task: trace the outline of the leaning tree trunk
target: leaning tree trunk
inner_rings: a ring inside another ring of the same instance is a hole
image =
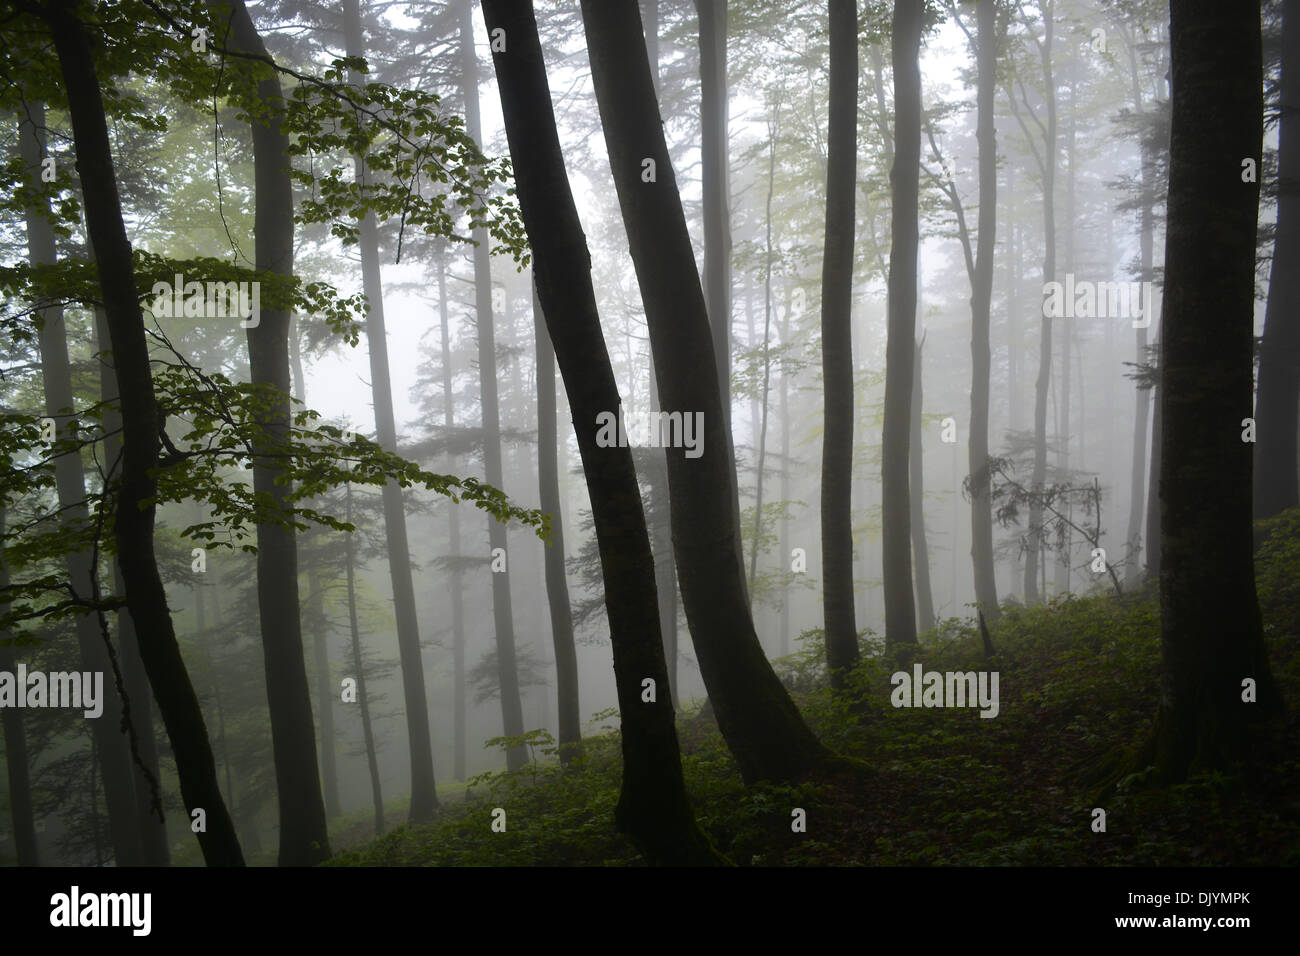
[[[1247,725],[1283,709],[1267,663],[1254,579],[1251,518],[1251,447],[1241,440],[1241,420],[1250,414],[1253,371],[1253,319],[1258,183],[1233,181],[1242,158],[1261,158],[1263,126],[1261,31],[1258,9],[1243,17],[1241,10],[1210,0],[1183,0],[1171,6],[1172,119],[1162,343],[1161,579],[1161,694],[1154,735],[1156,772],[1161,781],[1180,781],[1196,771],[1226,769],[1242,760],[1248,750]],[[1256,685],[1248,703],[1247,678]],[[1214,561],[1206,560],[1206,547],[1213,547]]]
[[[910,543],[909,442],[917,284],[918,218],[921,106],[919,50],[924,10],[923,0],[898,0],[894,8],[892,48],[895,95],[894,161],[891,173],[891,247],[888,282],[888,326],[882,458],[882,573],[885,604],[886,646],[904,651],[917,643]]]
[[[1294,112],[1300,109],[1300,0],[1285,0],[1283,7],[1283,34],[1281,76],[1277,227],[1263,337],[1261,344],[1255,414],[1257,430],[1254,481],[1254,517],[1262,520],[1300,503],[1297,488],[1297,410],[1300,403],[1300,119]]]
[[[824,424],[821,483],[821,524],[824,620],[827,661],[833,690],[843,692],[849,672],[859,659],[853,580],[852,485],[854,422],[854,397],[852,335],[852,297],[855,227],[858,68],[858,30],[856,0],[830,0],[828,25],[830,41],[829,109],[825,231],[822,276],[822,354],[824,389]]]
[[[483,11],[489,29],[505,29],[510,50],[492,52],[521,209],[533,255],[536,288],[572,409],[600,550],[622,728],[623,779],[615,821],[652,864],[711,864],[721,861],[696,823],[685,789],[660,631],[654,580],[655,569],[630,448],[598,446],[595,419],[602,411],[618,411],[621,402],[601,330],[591,277],[589,255],[565,169],[532,5],[513,0],[484,0]],[[638,17],[636,41],[646,62]]]
[[[145,863],[136,802],[130,740],[123,732],[123,702],[114,678],[114,670],[94,613],[81,613],[73,620],[83,670],[106,674],[103,715],[90,723],[98,752],[115,861],[118,866],[136,866]],[[60,439],[76,426],[76,411],[63,308],[60,304],[42,309],[38,341],[46,414],[57,423]],[[89,520],[81,458],[79,454],[62,454],[53,459],[60,521],[66,528],[84,527]],[[47,199],[33,199],[24,209],[29,258],[33,266],[52,265],[56,257],[54,236]],[[19,121],[22,158],[33,183],[38,181],[45,153],[45,104],[38,102],[29,105],[29,116]],[[80,599],[89,601],[94,593],[95,570],[89,551],[67,554],[65,565],[69,585]]]
[[[257,584],[280,823],[279,863],[283,866],[314,865],[330,856],[315,739],[315,729],[300,626],[296,538],[293,528],[270,521],[257,524]],[[288,138],[279,116],[284,104],[277,72],[241,0],[230,12],[230,48],[247,56],[232,61],[232,69],[258,70],[257,98],[268,111],[252,123],[255,182],[256,269],[290,278],[293,266],[293,198],[289,173]],[[290,433],[289,309],[262,309],[258,325],[247,328],[251,381],[275,396],[258,424],[261,434],[254,443],[253,481],[255,494],[268,498],[279,513],[287,512],[290,487],[282,481],[283,470],[276,462]]]
[[[479,228],[472,233],[476,244],[473,253],[485,478],[488,484],[504,490],[502,470],[495,346],[491,297],[491,272],[487,229]],[[492,574],[493,609],[501,706],[505,737],[520,737],[524,732],[522,708],[518,679],[508,563],[506,572]],[[478,91],[478,66],[474,51],[472,25],[472,0],[465,0],[460,29],[462,64],[462,82],[465,104],[467,133],[478,143],[481,139],[481,130]],[[506,553],[507,539],[505,524],[489,519],[489,544],[493,553]],[[525,747],[517,746],[507,750],[507,768],[513,770],[521,768],[526,760]]]
[[[747,600],[734,493],[734,455],[724,416],[708,317],[650,75],[636,0],[584,0],[582,8],[595,89],[613,175],[647,317],[660,395],[667,413],[703,417],[693,459],[681,447],[667,451],[674,543],[682,595],[702,675],[722,731],[746,781],[793,778],[826,763],[830,756],[810,731],[770,665],[757,638]]]
[[[988,445],[991,364],[990,317],[996,238],[997,162],[994,105],[996,86],[995,0],[978,0],[976,9],[977,27],[977,129],[979,177],[979,202],[976,243],[975,270],[972,279],[972,324],[971,343],[972,365],[971,407],[968,468],[971,477],[972,555],[976,601],[987,622],[996,621],[999,615],[994,556]]]
[[[412,823],[428,822],[438,805],[432,755],[429,715],[402,489],[394,480],[383,486],[384,522],[405,708],[412,784],[409,818]],[[386,451],[397,451],[397,438],[387,346],[378,243],[378,229],[373,213],[368,213],[359,221],[359,242],[365,295],[367,299],[367,334],[377,441]],[[346,0],[344,7],[347,55],[362,56],[363,42],[358,0]],[[363,156],[355,156],[356,179],[364,182],[369,173]],[[362,84],[362,76],[354,73],[349,80],[355,85]]]
[[[89,240],[95,257],[119,386],[124,444],[117,494],[115,536],[129,608],[140,635],[140,651],[171,743],[186,810],[204,809],[207,827],[197,835],[207,865],[243,865],[243,858],[230,816],[222,798],[202,712],[179,650],[153,548],[157,483],[152,471],[158,464],[160,422],[140,304],[135,289],[132,251],[124,226],[101,94],[89,40],[77,4],[47,6],[43,14],[51,29],[67,96]]]
[[[556,411],[555,356],[538,296],[534,289],[536,373],[538,397],[538,469],[540,508],[552,516],[552,539],[545,544],[544,569],[555,657],[558,707],[559,748],[561,759],[567,764],[576,756],[581,739],[578,669],[569,595],[565,570],[565,554],[562,515],[556,452],[559,441]]]

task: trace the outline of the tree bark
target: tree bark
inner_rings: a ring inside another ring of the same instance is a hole
[[[115,537],[130,611],[140,634],[140,650],[170,740],[186,809],[204,808],[208,827],[197,835],[207,865],[240,865],[244,862],[230,817],[220,794],[213,757],[201,711],[177,643],[153,548],[156,481],[150,471],[158,465],[160,410],[154,394],[142,313],[134,285],[132,250],[124,226],[99,83],[79,4],[47,6],[43,13],[52,33],[67,96],[89,240],[95,256],[119,385],[124,444],[117,498]]]
[[[536,289],[573,413],[600,550],[622,728],[623,780],[615,816],[617,824],[652,864],[707,865],[721,862],[697,825],[685,789],[658,618],[653,559],[630,448],[598,446],[594,419],[601,411],[618,411],[621,402],[601,330],[590,272],[590,258],[565,170],[532,5],[512,0],[484,0],[483,10],[489,30],[504,28],[509,49],[492,52],[521,209],[533,255]],[[638,17],[634,17],[636,43],[646,64]],[[647,679],[654,682],[654,700],[644,698]]]
[[[1300,109],[1300,0],[1284,0],[1280,105],[1277,229],[1271,268],[1263,338],[1261,343],[1255,413],[1257,436],[1255,448],[1254,493],[1254,518],[1263,520],[1300,503],[1297,488],[1297,411],[1300,404],[1300,119],[1295,112]]]
[[[31,790],[29,758],[22,712],[18,708],[7,707],[0,711],[0,720],[3,730],[11,819],[18,865],[34,867],[40,864]],[[12,647],[0,643],[0,671],[16,673],[17,663]],[[0,591],[7,589],[9,582],[8,570],[0,554]],[[0,539],[5,533],[6,511],[0,506]],[[8,604],[0,604],[0,611],[7,611]]]
[[[821,298],[824,417],[821,484],[821,529],[824,619],[827,662],[833,690],[843,692],[850,672],[859,659],[853,579],[852,482],[854,423],[854,379],[852,341],[852,296],[855,226],[858,74],[858,26],[856,0],[830,0],[828,26],[830,50],[827,186]]]
[[[552,540],[545,545],[544,569],[556,666],[560,758],[567,764],[576,756],[581,739],[578,670],[569,595],[567,586],[562,514],[556,454],[559,438],[557,424],[555,380],[555,358],[541,305],[534,289],[536,373],[538,396],[538,469],[540,508],[552,516]]]
[[[476,245],[473,253],[485,477],[488,484],[504,491],[502,470],[494,332],[491,298],[491,272],[487,229],[476,229],[472,235]],[[509,571],[491,574],[499,686],[505,736],[518,737],[524,733],[522,706],[518,680]],[[462,83],[465,100],[467,133],[477,142],[482,141],[478,91],[478,65],[474,50],[472,26],[472,0],[464,0],[461,22]],[[499,522],[489,519],[489,546],[492,551],[507,549],[506,527]],[[519,746],[507,750],[507,767],[511,770],[521,769],[526,761],[525,747]]]
[[[1161,580],[1161,694],[1154,735],[1157,777],[1179,782],[1195,771],[1226,769],[1246,756],[1248,724],[1283,710],[1266,658],[1254,579],[1251,518],[1251,448],[1241,440],[1241,420],[1250,412],[1253,357],[1253,315],[1258,183],[1239,181],[1241,159],[1261,157],[1263,126],[1261,31],[1258,9],[1250,14],[1209,0],[1184,0],[1171,6],[1172,119],[1162,343]],[[1258,703],[1243,703],[1243,680],[1254,679]]]
[[[977,129],[979,176],[979,200],[974,274],[972,278],[972,379],[968,470],[971,476],[972,556],[976,600],[987,621],[996,621],[1000,614],[996,583],[988,459],[991,362],[990,319],[997,223],[997,151],[994,105],[996,85],[996,14],[994,0],[978,0],[976,8],[977,32]]]
[[[355,590],[355,546],[352,531],[345,536],[346,545],[345,560],[346,586],[352,661],[356,676],[357,698],[359,704],[368,769],[371,782],[375,832],[377,837],[384,830],[384,816],[382,792],[376,745],[366,688],[364,663],[362,653]],[[353,519],[351,484],[346,486],[346,511],[345,520],[350,525]]]
[[[315,728],[300,625],[296,538],[294,530],[271,521],[257,524],[257,571],[258,597],[277,788],[280,829],[279,862],[282,866],[312,866],[330,856],[315,737]],[[278,75],[242,0],[237,0],[230,12],[230,47],[262,62],[240,58],[231,63],[233,69],[260,70],[257,96],[270,111],[252,125],[255,180],[256,269],[291,277],[293,266],[293,197],[289,174],[288,139],[280,118],[284,103]],[[281,481],[282,470],[275,461],[290,431],[289,310],[269,308],[261,310],[260,322],[247,330],[252,384],[273,389],[277,398],[260,424],[264,434],[254,445],[253,477],[255,494],[267,497],[280,512],[288,510],[289,487]]]
[[[935,626],[935,614],[931,583],[928,544],[924,520],[924,473],[922,427],[923,390],[922,385],[922,342],[917,342],[914,355],[912,406],[911,410],[910,463],[911,527],[918,627],[920,631],[928,631]]]
[[[614,179],[647,316],[659,390],[665,410],[703,417],[696,458],[687,458],[683,448],[670,448],[667,453],[674,542],[681,589],[701,671],[722,732],[746,781],[794,778],[826,763],[830,756],[809,730],[767,660],[758,641],[748,607],[734,495],[734,455],[723,412],[707,312],[651,81],[636,0],[584,0],[582,7],[595,88]],[[652,181],[642,160],[652,160],[656,174]],[[583,431],[595,427],[575,415]]]
[[[924,11],[923,0],[898,0],[893,9],[892,49],[895,93],[894,162],[891,171],[891,247],[888,281],[888,325],[882,459],[882,570],[887,648],[906,649],[917,643],[910,543],[909,446],[917,288],[918,214],[921,114],[919,50]]]
[[[385,529],[407,725],[412,784],[409,818],[413,824],[430,821],[438,804],[432,754],[428,701],[408,543],[403,490],[394,480],[385,485],[382,493]],[[367,213],[358,223],[364,292],[367,298],[367,336],[377,440],[384,449],[394,453],[398,446],[387,347],[378,243],[378,231],[374,213]],[[346,0],[344,7],[345,40],[348,56],[362,56],[364,47],[358,0]],[[364,157],[354,156],[356,179],[363,182],[369,176]],[[362,76],[354,74],[349,79],[356,86],[364,82]]]

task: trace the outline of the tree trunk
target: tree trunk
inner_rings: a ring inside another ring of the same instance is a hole
[[[1196,771],[1230,768],[1248,752],[1247,726],[1258,718],[1283,712],[1265,654],[1252,557],[1250,444],[1241,441],[1241,419],[1250,414],[1253,355],[1253,318],[1258,182],[1234,182],[1224,189],[1225,162],[1235,171],[1242,157],[1261,157],[1263,124],[1260,17],[1210,0],[1186,0],[1171,6],[1172,120],[1162,344],[1161,580],[1161,694],[1154,735],[1157,776],[1163,781],[1180,781]],[[1256,703],[1243,703],[1246,678],[1256,681]]]
[[[355,590],[355,549],[353,533],[349,532],[345,538],[346,545],[345,566],[352,662],[354,667],[364,740],[372,792],[375,832],[377,837],[384,830],[384,810],[376,745],[366,688],[364,661],[362,655]],[[351,524],[353,520],[351,484],[346,486],[346,522]]]
[[[735,505],[734,454],[725,421],[706,309],[655,97],[635,0],[583,0],[582,9],[600,114],[631,252],[646,312],[663,408],[702,420],[693,459],[686,457],[684,448],[670,448],[667,454],[674,542],[681,589],[701,671],[722,732],[746,781],[794,778],[824,763],[830,756],[808,729],[767,660],[757,638],[748,606]],[[583,434],[594,425],[576,415]]]
[[[486,229],[476,229],[473,234],[476,245],[473,252],[485,477],[488,484],[504,491],[501,456],[495,347],[491,295],[489,241]],[[491,574],[499,685],[505,736],[518,737],[524,733],[522,706],[518,681],[509,570]],[[472,26],[472,0],[464,0],[461,25],[462,83],[465,100],[467,133],[477,142],[482,141],[478,92],[478,66],[474,50]],[[503,554],[507,548],[506,528],[502,523],[489,519],[489,547],[495,553],[499,548]],[[507,750],[507,768],[512,770],[520,769],[526,761],[525,747],[519,746]]]
[[[492,53],[521,209],[533,255],[536,290],[565,384],[575,423],[600,551],[622,729],[623,781],[615,815],[617,824],[652,864],[685,865],[721,862],[695,822],[684,784],[654,590],[654,565],[630,448],[598,446],[594,424],[599,412],[619,410],[620,400],[601,329],[590,273],[590,259],[564,166],[532,5],[510,0],[484,0],[483,9],[488,29],[504,28],[510,51]],[[632,17],[643,68],[646,63],[638,16]]]
[[[1000,614],[996,584],[988,462],[991,361],[990,320],[997,219],[997,150],[994,111],[997,43],[994,0],[977,0],[977,135],[979,155],[979,202],[972,296],[972,329],[971,340],[972,368],[971,406],[968,467],[971,477],[972,555],[976,601],[988,622],[996,621]]]
[[[118,866],[137,866],[144,863],[140,829],[135,810],[134,774],[128,737],[123,733],[122,700],[113,677],[114,671],[94,613],[80,613],[73,619],[83,671],[106,673],[103,715],[90,725],[101,756],[100,763],[115,861]],[[42,309],[38,342],[46,413],[58,424],[58,438],[65,438],[77,422],[63,308],[59,305]],[[84,526],[89,519],[80,455],[64,453],[53,460],[61,523],[70,528]],[[56,256],[48,200],[33,199],[24,209],[30,263],[34,266],[54,264]],[[38,182],[45,153],[45,104],[38,102],[30,105],[30,118],[20,120],[21,155],[32,182]],[[93,566],[90,552],[68,553],[65,564],[69,585],[80,599],[89,600],[93,593]]]
[[[771,341],[773,248],[772,243],[772,210],[780,104],[778,100],[773,109],[773,117],[769,124],[769,162],[765,222],[764,326],[763,335],[763,383],[760,400],[756,394],[755,401],[754,425],[757,431],[756,445],[757,449],[755,476],[756,485],[754,527],[751,543],[748,588],[751,605],[756,584],[759,544],[761,536],[769,404],[771,369],[770,347]],[[755,337],[751,319],[750,328],[750,341]],[[747,295],[747,315],[750,314]]]
[[[555,378],[555,356],[546,327],[541,305],[534,289],[536,372],[538,396],[538,473],[541,510],[552,516],[552,540],[545,545],[544,568],[556,665],[560,757],[567,764],[577,753],[581,738],[578,673],[569,595],[567,587],[562,515],[556,455],[559,438],[557,424]]]
[[[271,521],[257,524],[257,582],[280,821],[279,863],[283,866],[311,866],[329,857],[328,835],[315,742],[315,730],[300,627],[296,539],[294,530]],[[279,116],[284,107],[278,74],[272,72],[258,80],[258,98],[270,111],[252,125],[255,178],[256,269],[290,277],[293,269],[293,198],[289,174],[288,139]],[[260,424],[264,434],[254,445],[253,477],[255,494],[268,497],[278,511],[287,511],[289,487],[281,481],[282,470],[275,461],[290,430],[289,310],[264,309],[257,325],[247,329],[252,384],[273,390],[276,397]],[[273,64],[241,0],[230,12],[230,47],[256,59],[232,61],[232,69],[264,68]]]
[[[162,808],[160,767],[153,711],[153,695],[140,653],[139,638],[128,608],[120,608],[117,612],[120,663],[128,699],[131,703],[131,721],[135,731],[138,763],[133,762],[135,813],[140,833],[144,866],[170,866],[170,847]],[[104,458],[107,473],[116,474],[121,466],[122,444],[117,377],[114,371],[109,330],[103,308],[95,307],[96,351],[106,354],[100,360],[100,391],[103,404]],[[120,564],[115,558],[112,563],[114,594],[125,596],[125,587]]]
[[[921,107],[919,49],[924,10],[923,0],[898,0],[893,11],[892,49],[895,92],[894,161],[891,171],[891,246],[888,281],[888,326],[882,458],[882,571],[885,606],[886,645],[903,650],[917,643],[910,543],[909,447],[917,282],[918,219]]]
[[[1257,433],[1254,478],[1254,517],[1262,520],[1300,503],[1297,490],[1297,412],[1300,401],[1300,118],[1294,114],[1300,107],[1300,0],[1285,0],[1283,7],[1283,31],[1281,76],[1277,226],[1263,336],[1259,356],[1258,388],[1255,411]]]
[[[22,712],[17,708],[7,707],[0,710],[0,722],[3,728],[10,808],[18,866],[40,866],[31,788],[29,759]],[[17,663],[12,647],[0,643],[0,671],[15,674]],[[9,579],[7,567],[0,556],[0,593],[9,587]],[[5,535],[6,511],[0,506],[0,539]],[[8,604],[0,604],[0,612],[8,610]]]
[[[428,705],[406,525],[403,490],[395,481],[385,484],[383,492],[384,521],[407,726],[412,783],[409,819],[413,824],[430,821],[438,804],[433,764]],[[397,439],[387,347],[376,220],[370,212],[358,224],[364,291],[368,301],[366,326],[377,439],[384,450],[397,451]],[[358,0],[346,0],[344,6],[347,55],[362,56],[363,40]],[[365,181],[369,174],[363,156],[354,156],[357,181]],[[354,73],[349,81],[359,86],[364,78]]]
[[[448,546],[453,565],[450,573],[451,587],[453,646],[453,688],[454,780],[466,780],[466,685],[465,660],[466,640],[462,588],[463,577],[458,562],[461,556],[460,512],[457,504],[448,502]],[[440,252],[438,259],[438,279],[445,431],[450,438],[455,427],[455,408],[449,314],[447,295],[445,254]],[[448,455],[446,465],[448,474],[459,474],[456,456]]]
[[[790,520],[786,517],[790,501],[791,432],[789,392],[790,378],[787,366],[783,361],[781,373],[780,414],[781,420],[781,472],[780,491],[782,503],[778,565],[783,571],[783,581],[788,581],[784,574],[790,570],[792,561],[789,534]],[[790,588],[788,583],[783,583],[782,587],[779,632],[780,657],[790,654]],[[791,301],[782,315],[780,335],[783,354],[787,354],[790,341]]]
[[[117,497],[115,536],[129,608],[138,629],[141,654],[171,742],[185,807],[206,810],[207,829],[197,835],[208,865],[240,865],[244,862],[230,817],[221,796],[203,715],[180,653],[153,549],[156,481],[150,471],[158,465],[160,410],[154,394],[142,313],[134,284],[132,252],[122,217],[101,92],[86,31],[74,5],[43,8],[52,33],[67,96],[89,240],[95,256],[119,385],[124,443]]]
[[[917,615],[919,631],[930,631],[936,624],[930,574],[928,543],[924,520],[924,472],[922,430],[922,409],[923,399],[922,376],[922,343],[918,342],[915,348],[911,417],[910,456],[911,534],[914,560]]]
[[[830,44],[828,147],[825,228],[822,276],[822,355],[824,390],[824,424],[821,483],[821,528],[824,618],[827,661],[833,690],[843,692],[850,671],[859,659],[853,580],[852,483],[854,425],[854,384],[852,340],[852,296],[855,226],[858,68],[857,44],[858,34],[856,0],[830,0],[828,25]]]

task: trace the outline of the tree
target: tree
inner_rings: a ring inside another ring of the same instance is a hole
[[[828,27],[830,42],[830,112],[829,116],[825,238],[822,274],[822,353],[825,405],[821,484],[821,525],[824,617],[827,660],[833,689],[843,692],[849,672],[859,659],[853,585],[852,487],[854,392],[853,386],[852,305],[855,223],[858,67],[858,24],[856,0],[830,0]]]
[[[830,755],[808,728],[766,658],[756,636],[746,594],[734,484],[734,455],[722,404],[708,316],[656,100],[636,0],[583,0],[582,10],[595,91],[618,198],[648,322],[659,392],[666,414],[703,416],[697,458],[687,458],[684,447],[667,449],[674,546],[683,601],[701,671],[720,727],[746,781],[792,779],[826,763]]]
[[[386,538],[403,687],[411,769],[411,795],[409,818],[413,823],[428,822],[438,805],[433,763],[428,706],[406,524],[404,494],[396,481],[386,484],[383,493]],[[367,212],[359,222],[359,247],[367,306],[366,325],[377,440],[385,450],[396,451],[397,439],[388,356],[378,244],[378,230],[373,212]],[[343,8],[347,56],[362,56],[363,40],[359,0],[346,0]],[[364,182],[370,174],[363,154],[354,156],[357,181]],[[360,87],[362,77],[354,72],[351,82]],[[500,488],[500,474],[488,482]]]
[[[84,201],[87,231],[94,254],[119,385],[124,442],[114,532],[128,606],[140,636],[140,650],[172,747],[186,810],[204,809],[207,827],[196,835],[208,865],[243,865],[243,856],[217,782],[216,770],[202,713],[178,646],[153,547],[160,422],[140,304],[136,296],[131,245],[125,231],[105,119],[103,100],[82,16],[87,15],[81,4],[50,4],[40,13],[50,28],[65,86]]]
[[[485,476],[487,482],[494,487],[502,487],[502,464],[492,304],[491,272],[487,229],[474,230],[474,277]],[[509,571],[492,574],[493,609],[504,735],[518,739],[524,732],[522,709],[515,658],[515,640]],[[479,72],[473,44],[472,21],[473,0],[464,0],[460,27],[462,66],[462,85],[464,94],[467,132],[477,142],[481,140],[478,92]],[[489,546],[493,553],[506,552],[507,540],[504,525],[489,521]],[[524,746],[513,746],[507,749],[507,768],[513,770],[521,768],[527,762]]]
[[[578,669],[569,596],[564,564],[565,554],[556,451],[559,440],[556,417],[555,356],[540,303],[534,289],[535,341],[537,389],[539,498],[542,510],[551,516],[551,540],[545,543],[544,570],[555,657],[559,723],[558,740],[561,758],[567,761],[574,756],[581,739]]]
[[[600,327],[586,243],[567,178],[532,5],[510,0],[484,0],[483,11],[489,31],[504,30],[507,48],[492,50],[520,204],[534,260],[536,290],[572,408],[600,549],[622,727],[623,780],[615,816],[619,828],[629,836],[652,864],[703,865],[721,862],[697,825],[685,790],[659,623],[654,579],[655,569],[630,448],[598,446],[595,422],[600,412],[620,409],[620,399]],[[646,63],[638,16],[635,40]]]
[[[1283,13],[1278,175],[1278,213],[1263,337],[1260,348],[1255,416],[1257,430],[1254,471],[1254,518],[1263,520],[1300,503],[1297,487],[1297,410],[1300,405],[1300,119],[1295,112],[1300,109],[1300,1],[1284,0]]]
[[[0,723],[3,729],[10,809],[18,865],[35,867],[40,864],[33,808],[27,740],[22,711],[16,708],[7,707],[0,710]],[[0,671],[16,673],[16,657],[11,647],[0,642]],[[0,589],[8,587],[8,574],[6,566],[0,556]],[[5,509],[0,506],[0,536],[3,535],[6,516]]]
[[[315,742],[315,730],[300,627],[296,536],[293,527],[283,520],[257,521],[257,571],[259,616],[264,650],[280,824],[280,866],[312,865],[330,857],[328,834]],[[255,259],[257,270],[292,277],[294,221],[288,135],[282,123],[284,104],[279,77],[242,0],[235,0],[228,19],[230,50],[238,55],[231,67],[255,83],[262,111],[252,122],[255,175]],[[259,322],[247,329],[251,381],[266,387],[270,396],[254,445],[254,492],[270,501],[276,510],[286,515],[290,490],[278,460],[290,428],[289,309],[272,307],[262,311]]]
[[[916,306],[921,113],[919,52],[924,13],[924,0],[900,0],[895,4],[891,42],[895,92],[894,161],[890,176],[892,197],[891,247],[888,282],[888,328],[882,462],[883,540],[882,551],[886,646],[903,650],[916,643],[916,620],[913,593],[910,529],[909,448]]]
[[[1248,725],[1282,709],[1266,658],[1253,569],[1251,515],[1251,449],[1240,433],[1251,406],[1254,281],[1259,184],[1242,173],[1243,158],[1260,161],[1263,125],[1261,31],[1258,8],[1248,13],[1210,0],[1185,0],[1171,4],[1172,118],[1161,364],[1162,448],[1160,483],[1161,533],[1161,695],[1154,736],[1157,778],[1177,782],[1198,771],[1228,768],[1244,757]]]

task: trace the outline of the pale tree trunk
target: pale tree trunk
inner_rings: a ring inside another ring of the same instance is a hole
[[[384,522],[405,708],[411,768],[411,797],[409,818],[412,823],[428,822],[438,805],[432,755],[428,702],[408,542],[403,490],[392,480],[383,489]],[[368,301],[366,326],[377,441],[386,451],[397,451],[397,437],[387,345],[377,227],[373,213],[367,213],[358,223],[364,292]],[[344,0],[347,55],[362,56],[363,39],[358,0]],[[355,156],[356,180],[365,181],[369,174],[363,157]],[[354,85],[362,84],[364,78],[355,74],[349,78]]]
[[[918,627],[919,631],[930,631],[935,625],[935,614],[931,583],[928,543],[924,520],[924,473],[922,427],[923,390],[922,385],[922,351],[924,337],[915,347],[911,417],[910,466],[911,525]]]
[[[357,698],[359,704],[368,769],[371,783],[375,834],[380,835],[384,828],[384,816],[382,792],[376,745],[366,686],[364,661],[362,654],[355,589],[355,546],[352,532],[347,534],[345,559],[346,593],[351,643],[351,658],[355,674]],[[351,484],[346,486],[346,522],[352,524],[353,518]]]

